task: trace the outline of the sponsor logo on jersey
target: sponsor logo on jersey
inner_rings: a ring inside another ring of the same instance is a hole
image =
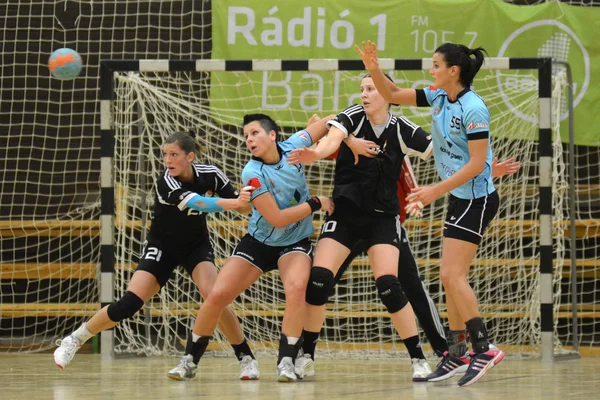
[[[299,137],[305,140],[309,140],[308,139],[307,135],[303,132],[299,134]]]
[[[480,122],[476,122],[472,121],[467,125],[467,130],[469,131],[475,129],[489,128],[489,124]]]
[[[462,161],[463,160],[463,156],[459,154],[457,154],[441,146],[440,147],[440,151],[445,154],[452,160],[458,160]]]

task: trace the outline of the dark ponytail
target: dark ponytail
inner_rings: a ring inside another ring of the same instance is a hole
[[[201,148],[200,145],[196,139],[196,132],[192,130],[187,131],[189,132],[178,132],[174,133],[167,138],[164,142],[164,144],[176,144],[183,150],[186,155],[192,151],[198,158],[201,152]]]
[[[486,50],[481,47],[471,49],[461,44],[445,43],[436,49],[435,53],[440,53],[443,57],[447,67],[458,66],[460,70],[459,82],[466,87],[470,87],[477,73],[483,64],[484,60],[484,53],[488,54]]]

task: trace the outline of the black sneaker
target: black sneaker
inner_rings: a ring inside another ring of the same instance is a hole
[[[467,371],[463,377],[459,380],[458,385],[461,386],[467,386],[472,384],[479,380],[486,372],[500,362],[505,356],[505,352],[490,344],[490,349],[484,353],[471,353],[471,361]]]
[[[464,373],[466,372],[469,366],[470,361],[469,357],[465,356],[460,357],[450,356],[448,352],[446,351],[441,361],[437,366],[435,371],[431,374],[427,376],[427,381],[431,382],[435,382],[442,381],[448,379],[457,374]]]

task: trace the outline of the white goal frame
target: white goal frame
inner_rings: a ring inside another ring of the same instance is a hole
[[[101,265],[100,298],[101,308],[114,301],[115,235],[115,190],[114,173],[115,133],[113,124],[112,105],[114,94],[114,72],[178,72],[195,71],[199,72],[226,71],[246,72],[261,71],[364,71],[362,60],[351,59],[271,60],[206,60],[109,60],[101,61],[100,65],[101,185]],[[552,84],[552,60],[548,58],[487,58],[482,69],[505,70],[538,70],[539,122],[539,140],[538,144],[539,164],[539,220],[540,232],[539,245],[541,354],[543,362],[549,362],[554,360],[553,291],[552,275],[554,264],[552,226],[552,112],[551,108]],[[380,68],[402,71],[429,70],[432,64],[431,59],[379,59]],[[101,332],[101,350],[103,358],[114,358],[114,329]]]

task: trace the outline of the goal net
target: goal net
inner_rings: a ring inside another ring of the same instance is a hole
[[[151,218],[154,198],[153,183],[163,168],[160,145],[172,132],[195,130],[203,148],[199,161],[219,166],[237,187],[241,187],[240,174],[249,157],[240,127],[242,114],[258,112],[257,105],[279,122],[284,137],[304,127],[315,108],[324,109],[321,114],[338,112],[354,102],[360,102],[359,85],[363,72],[316,72],[321,79],[300,78],[299,72],[231,72],[120,73],[116,75],[113,109],[115,136],[116,245],[115,294],[118,299],[124,292],[136,265]],[[521,170],[513,176],[496,179],[495,183],[502,199],[499,213],[486,235],[471,269],[470,281],[479,300],[481,313],[487,322],[491,339],[516,354],[536,354],[540,341],[539,213],[538,208],[539,165],[537,144],[539,103],[535,71],[500,71],[482,70],[473,87],[490,108],[493,151],[501,160],[515,156],[521,163]],[[359,257],[347,272],[330,300],[318,350],[322,354],[331,352],[392,354],[405,349],[378,297],[367,257]],[[122,322],[116,329],[116,351],[150,354],[170,354],[178,352],[202,302],[197,290],[182,270],[178,270],[169,283],[135,318]],[[565,109],[565,73],[556,68],[553,78],[553,191],[555,266],[553,277],[556,334],[567,316],[559,317],[570,299],[561,295],[563,274],[568,274],[568,267],[564,267],[566,235],[565,227],[568,180],[560,135],[560,117]],[[233,304],[234,311],[240,316],[245,335],[257,350],[271,351],[277,346],[285,300],[277,271],[264,275]],[[441,199],[425,209],[423,219],[406,221],[409,238],[424,281],[442,317],[446,318],[445,302],[439,276],[441,252],[441,230],[446,200]],[[223,264],[244,232],[247,218],[233,211],[207,215],[219,267]],[[329,195],[333,184],[334,161],[322,160],[306,168],[311,194]],[[421,87],[428,84],[429,77],[425,72],[389,71],[396,81],[403,87]],[[432,162],[412,159],[418,184],[429,185],[439,181]],[[431,110],[403,107],[391,109],[395,115],[404,115],[429,131]],[[227,342],[217,331],[212,349],[229,351]],[[316,213],[314,222],[317,232],[323,217]],[[329,99],[318,94],[327,92],[334,93]],[[559,350],[561,345],[557,335],[556,345]]]

